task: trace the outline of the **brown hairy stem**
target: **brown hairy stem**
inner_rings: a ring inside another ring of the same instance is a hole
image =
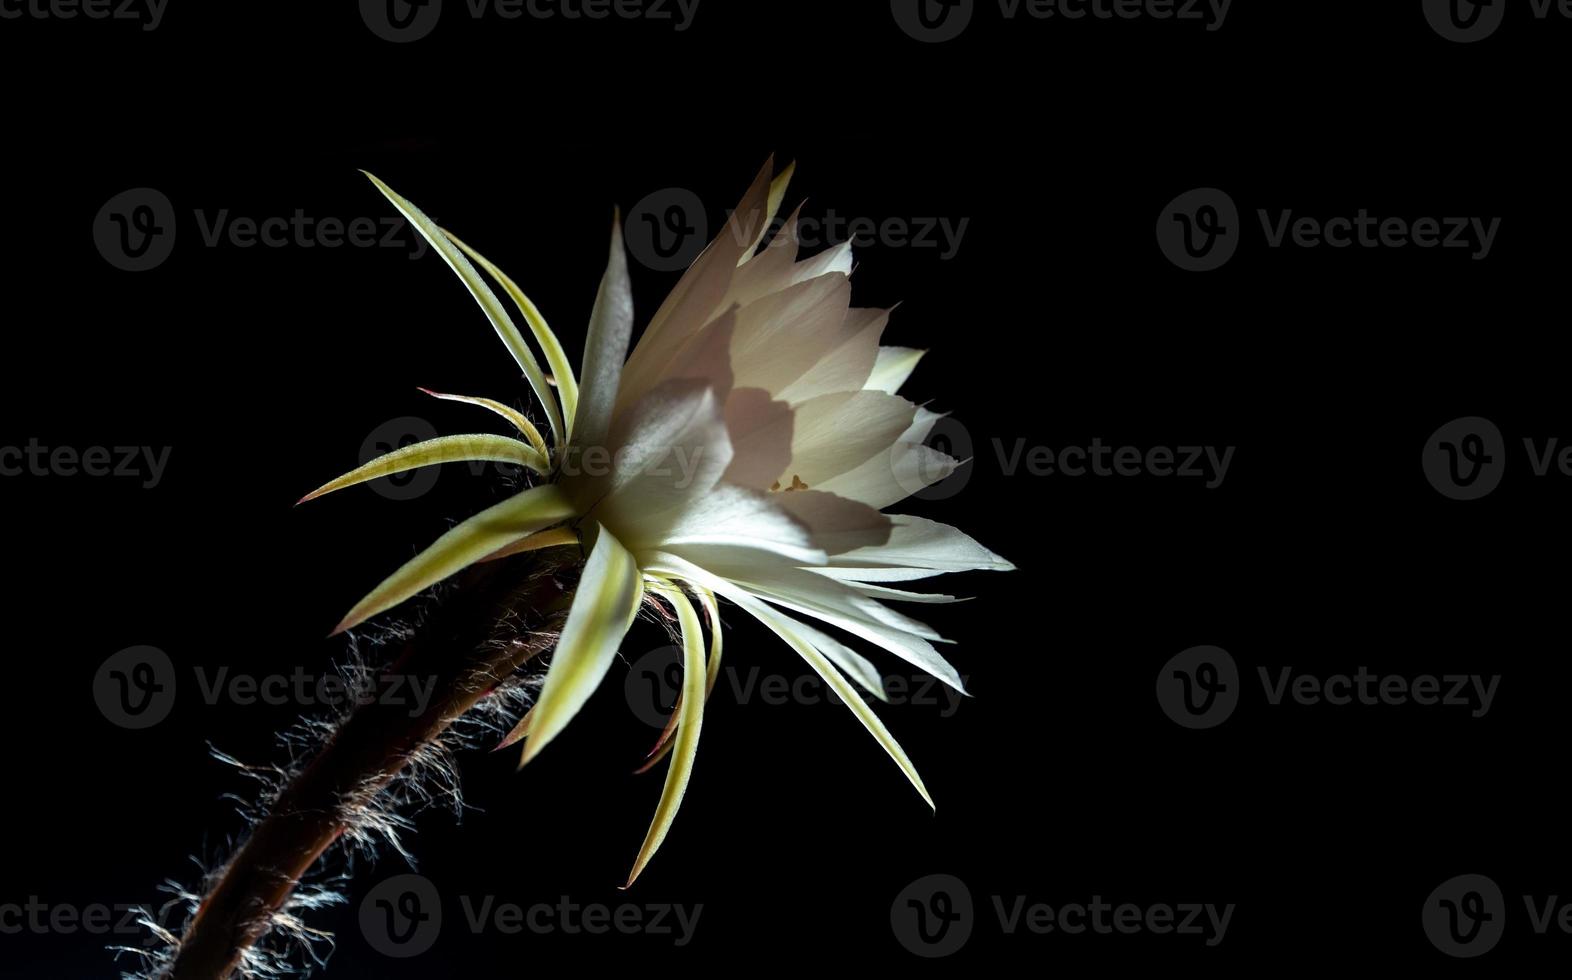
[[[330,845],[352,826],[357,813],[394,779],[413,757],[528,660],[550,647],[566,613],[567,596],[553,573],[532,556],[474,566],[460,577],[460,587],[436,608],[404,643],[389,671],[435,681],[430,703],[418,717],[410,717],[409,705],[372,700],[360,705],[302,772],[283,791],[269,815],[259,823],[202,899],[166,975],[174,980],[222,980],[232,974],[243,957],[267,932],[271,915],[280,910],[301,879]]]

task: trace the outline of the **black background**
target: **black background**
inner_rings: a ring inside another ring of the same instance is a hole
[[[1566,20],[1535,21],[1516,3],[1496,36],[1469,46],[1441,40],[1412,4],[1237,3],[1220,31],[1182,22],[1003,21],[990,3],[958,41],[921,45],[898,30],[883,3],[704,2],[689,32],[649,23],[469,20],[456,3],[430,38],[398,46],[372,36],[353,6],[172,3],[160,29],[82,21],[0,21],[7,97],[3,444],[172,446],[163,484],[61,476],[0,478],[6,525],[9,766],[0,902],[154,903],[163,879],[195,880],[190,854],[221,858],[244,781],[208,756],[209,745],[260,763],[299,708],[202,704],[189,673],[197,664],[253,674],[326,669],[345,647],[322,636],[367,588],[448,525],[507,492],[502,482],[449,471],[418,501],[396,503],[365,489],[294,510],[299,494],[351,466],[367,432],[407,414],[454,433],[486,424],[467,408],[429,403],[415,385],[525,402],[526,392],[487,324],[438,258],[385,249],[205,246],[195,215],[382,217],[392,212],[356,170],[372,170],[513,273],[578,356],[612,209],[676,185],[722,214],[769,154],[800,162],[792,199],[848,216],[969,219],[958,253],[880,243],[859,250],[858,305],[901,303],[885,341],[933,349],[904,392],[963,422],[977,457],[959,494],[897,508],[961,525],[1021,568],[936,582],[976,601],[917,610],[945,634],[974,694],[953,717],[917,704],[882,711],[937,797],[935,816],[838,705],[740,705],[721,687],[676,829],[633,892],[618,892],[657,799],[659,776],[630,777],[652,734],[626,707],[620,666],[555,748],[518,776],[503,757],[466,757],[467,815],[424,814],[413,850],[444,897],[447,926],[433,951],[404,963],[381,957],[359,935],[354,909],[377,880],[408,870],[396,855],[357,870],[345,906],[312,919],[339,937],[328,976],[495,976],[536,965],[758,968],[1170,965],[1234,971],[1371,964],[1460,969],[1566,956],[1572,936],[1531,934],[1521,899],[1572,889],[1560,844],[1567,478],[1531,478],[1521,438],[1571,437],[1560,339],[1569,206],[1563,153]],[[1343,674],[1362,665],[1382,674],[1501,674],[1500,694],[1483,719],[1451,707],[1267,706],[1255,668]],[[1312,215],[1501,217],[1494,252],[1266,248],[1254,209]],[[1001,935],[993,895],[1047,902],[1238,903],[1226,938]],[[678,951],[662,936],[469,933],[458,896],[513,902],[704,903],[694,942]],[[1083,445],[1237,446],[1227,481],[1007,475],[993,444]],[[1218,272],[1181,273],[1158,251],[1152,229],[1168,200],[1203,185],[1226,189],[1246,216],[1240,252]],[[1163,715],[1152,692],[1160,665],[1197,643],[1226,647],[1245,673],[1244,703],[1220,728],[1186,732]],[[1443,880],[1489,874],[1508,896],[1506,938],[1483,962],[1449,961],[1425,940],[1420,906]],[[1471,504],[1446,499],[1425,481],[1419,454],[1438,425],[1471,414],[1494,420],[1514,455],[1498,491]],[[144,732],[116,728],[94,705],[91,681],[105,657],[138,643],[168,651],[185,686],[168,721]],[[965,880],[979,909],[971,941],[950,960],[914,958],[891,934],[890,902],[911,881],[938,872]],[[110,196],[143,185],[168,194],[179,216],[174,255],[152,272],[122,273],[98,255],[90,226]],[[0,935],[0,974],[113,976],[107,936]],[[803,671],[790,651],[733,612],[729,662],[793,676]],[[638,307],[647,317],[676,277],[634,267]],[[624,643],[628,661],[666,640],[646,625]]]

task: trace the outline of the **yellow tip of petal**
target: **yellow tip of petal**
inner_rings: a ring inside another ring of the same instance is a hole
[[[523,744],[520,760],[515,771],[521,770],[539,753],[539,740],[532,738],[526,738]]]

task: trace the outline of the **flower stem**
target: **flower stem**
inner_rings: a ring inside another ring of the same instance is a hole
[[[549,648],[565,614],[567,597],[551,570],[529,560],[512,559],[474,566],[461,577],[459,588],[438,605],[404,644],[389,671],[436,682],[427,708],[413,718],[408,706],[374,699],[360,705],[285,790],[206,893],[186,930],[167,975],[172,980],[222,980],[233,973],[245,955],[267,932],[272,914],[280,910],[303,876],[413,757],[529,659]]]

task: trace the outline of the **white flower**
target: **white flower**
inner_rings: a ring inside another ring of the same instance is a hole
[[[589,553],[538,702],[509,740],[523,739],[526,762],[562,731],[604,677],[643,599],[653,596],[673,608],[683,636],[685,679],[661,749],[673,755],[661,802],[628,882],[640,873],[671,824],[692,769],[706,699],[723,652],[717,596],[748,612],[799,653],[884,747],[931,807],[932,800],[908,758],[850,682],[884,699],[879,670],[837,637],[848,633],[962,689],[960,677],[932,646],[938,634],[882,601],[951,602],[951,597],[902,591],[890,585],[956,571],[1014,567],[957,529],[928,520],[879,512],[952,472],[958,462],[921,444],[939,417],[896,395],[922,352],[878,345],[889,311],[850,307],[850,246],[838,246],[801,262],[795,250],[794,220],[759,248],[781,204],[791,168],[773,181],[767,164],[725,227],[689,269],[654,317],[630,357],[632,305],[620,232],[614,227],[610,262],[595,301],[580,378],[537,309],[506,275],[373,176],[372,181],[464,280],[546,409],[553,445],[520,412],[488,399],[437,395],[486,407],[510,420],[523,438],[473,435],[440,438],[395,451],[326,485],[306,498],[420,466],[459,460],[505,461],[529,467],[544,481],[463,522],[379,585],[346,616],[338,631],[351,628],[476,562],[548,547],[578,545]],[[471,258],[510,296],[546,357],[551,380]],[[703,609],[710,633],[707,655],[692,596]]]

